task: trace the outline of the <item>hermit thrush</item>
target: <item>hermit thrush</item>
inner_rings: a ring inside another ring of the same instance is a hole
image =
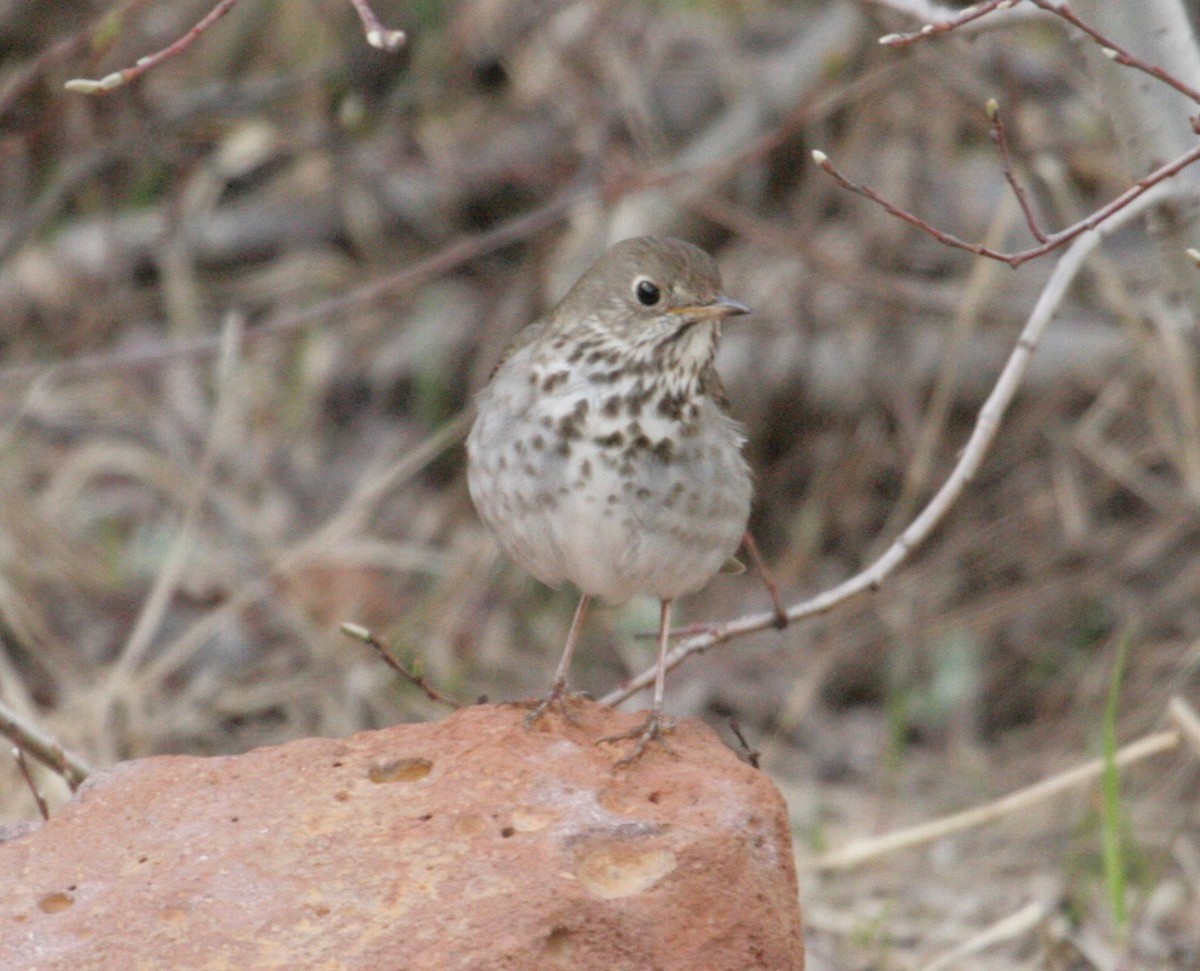
[[[477,510],[508,555],[545,584],[557,587],[568,581],[582,593],[551,691],[528,716],[531,724],[556,702],[563,705],[569,666],[587,606],[594,596],[619,604],[640,591],[661,598],[658,660],[652,710],[643,726],[623,737],[637,740],[625,764],[639,758],[648,743],[672,727],[663,714],[664,679],[672,600],[701,588],[734,555],[746,528],[752,492],[750,473],[740,451],[745,437],[731,415],[714,364],[722,317],[749,312],[747,307],[723,295],[717,263],[698,247],[675,239],[643,237],[614,244],[579,280],[554,309],[522,330],[510,345],[478,399],[478,414],[467,441],[469,490]]]

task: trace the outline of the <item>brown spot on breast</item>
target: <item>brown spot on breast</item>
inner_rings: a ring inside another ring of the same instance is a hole
[[[567,359],[569,364],[576,364],[587,354],[597,346],[597,341],[590,339],[586,339],[578,342],[572,350]]]
[[[640,414],[642,407],[651,396],[652,392],[649,388],[644,388],[640,382],[625,396],[625,402],[631,415],[636,416]]]
[[[677,421],[681,420],[684,409],[684,396],[680,394],[666,394],[658,401],[656,409],[658,413],[672,420]]]
[[[650,452],[657,458],[664,463],[669,463],[674,456],[674,447],[673,442],[669,439],[664,438],[654,445]]]
[[[556,388],[566,383],[569,376],[569,372],[565,370],[560,370],[549,375],[542,381],[541,390],[547,393],[551,392]]]
[[[605,448],[613,448],[621,446],[624,441],[624,435],[619,431],[615,431],[605,436],[596,436],[593,440],[595,444]]]
[[[601,409],[603,414],[608,417],[615,417],[619,414],[621,405],[621,396],[617,395],[613,395],[606,399]]]

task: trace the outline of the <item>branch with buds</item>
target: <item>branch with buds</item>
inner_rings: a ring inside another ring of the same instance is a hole
[[[67,81],[64,86],[71,92],[94,95],[106,94],[130,83],[164,61],[189,49],[204,32],[233,9],[238,0],[221,0],[203,18],[176,40],[156,53],[139,58],[133,66],[113,72],[99,79],[78,78]],[[404,31],[385,28],[366,0],[350,0],[362,23],[368,44],[380,50],[395,51],[404,44],[406,37]]]
[[[1155,186],[1171,178],[1200,159],[1200,145],[1170,160],[1136,182],[1116,198],[1087,217],[1064,229],[1047,234],[1039,225],[1016,175],[1000,108],[995,99],[989,99],[986,108],[992,127],[991,138],[997,145],[1005,178],[1019,202],[1028,227],[1039,245],[1016,251],[1003,251],[978,243],[969,242],[934,226],[921,217],[888,200],[869,186],[855,182],[833,164],[825,152],[817,150],[812,153],[816,164],[844,188],[874,202],[896,217],[923,231],[947,246],[1006,263],[1014,268],[1063,246],[1088,231],[1096,228]],[[951,19],[926,24],[914,32],[887,34],[878,43],[894,48],[900,48],[950,32],[1023,2],[1028,3],[1076,28],[1100,47],[1104,55],[1115,63],[1142,72],[1171,87],[1200,106],[1200,92],[1165,70],[1138,57],[1079,18],[1066,3],[1055,3],[1050,0],[988,0],[967,8]],[[1193,131],[1200,134],[1200,114],[1188,119]]]

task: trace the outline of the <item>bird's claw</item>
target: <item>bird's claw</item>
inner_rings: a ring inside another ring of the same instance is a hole
[[[527,728],[531,728],[555,705],[566,722],[572,725],[579,725],[579,719],[569,711],[568,705],[574,699],[591,697],[583,692],[568,692],[563,684],[556,684],[546,696],[537,701],[528,701],[516,702],[519,706],[532,708],[525,718],[525,724]]]
[[[635,744],[631,752],[613,765],[613,770],[628,767],[641,758],[650,743],[656,741],[668,751],[672,751],[663,736],[672,732],[675,726],[674,720],[657,711],[652,711],[643,724],[627,732],[598,739],[596,745],[635,739]]]

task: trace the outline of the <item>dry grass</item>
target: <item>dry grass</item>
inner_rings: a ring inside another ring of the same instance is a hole
[[[89,5],[61,3],[76,26],[0,22],[0,583],[0,699],[97,765],[160,752],[230,752],[310,734],[336,735],[438,712],[336,626],[354,620],[385,636],[449,694],[506,698],[540,691],[552,670],[573,605],[505,564],[469,508],[454,422],[511,333],[552,301],[612,235],[656,232],[687,236],[720,256],[728,290],[757,310],[728,334],[721,361],[735,408],[747,422],[759,488],[753,527],[790,603],[846,578],[899,533],[951,468],[975,414],[1050,270],[1050,260],[1010,273],[947,250],[831,184],[807,160],[816,147],[895,200],[969,239],[1021,240],[1022,229],[986,134],[985,99],[1000,98],[1045,220],[1064,225],[1124,188],[1109,131],[1061,34],[1037,29],[887,52],[874,43],[887,28],[851,3],[540,4],[374,4],[412,39],[400,56],[367,50],[349,3],[241,4],[191,51],[104,100],[63,93],[66,78],[100,75],[177,36],[208,4],[125,2],[122,29],[105,43],[52,46],[88,26]],[[1090,262],[1053,327],[981,473],[931,541],[878,592],[812,622],[720,647],[673,674],[667,704],[719,727],[735,714],[789,798],[799,841],[813,968],[1200,968],[1200,760],[1185,746],[1122,771],[1131,921],[1119,927],[1103,888],[1099,788],[1090,785],[990,824],[833,873],[813,861],[857,840],[986,803],[1097,756],[1117,641],[1131,638],[1116,732],[1123,742],[1165,727],[1170,698],[1200,698],[1200,410],[1194,336],[1171,332],[1145,237],[1130,229]],[[575,680],[598,694],[644,666],[652,647],[630,635],[655,623],[652,604],[595,612]],[[684,620],[724,619],[767,607],[764,591],[746,576],[717,579]],[[35,814],[15,766],[0,767],[0,817]],[[39,775],[53,805],[66,796],[60,779]]]

